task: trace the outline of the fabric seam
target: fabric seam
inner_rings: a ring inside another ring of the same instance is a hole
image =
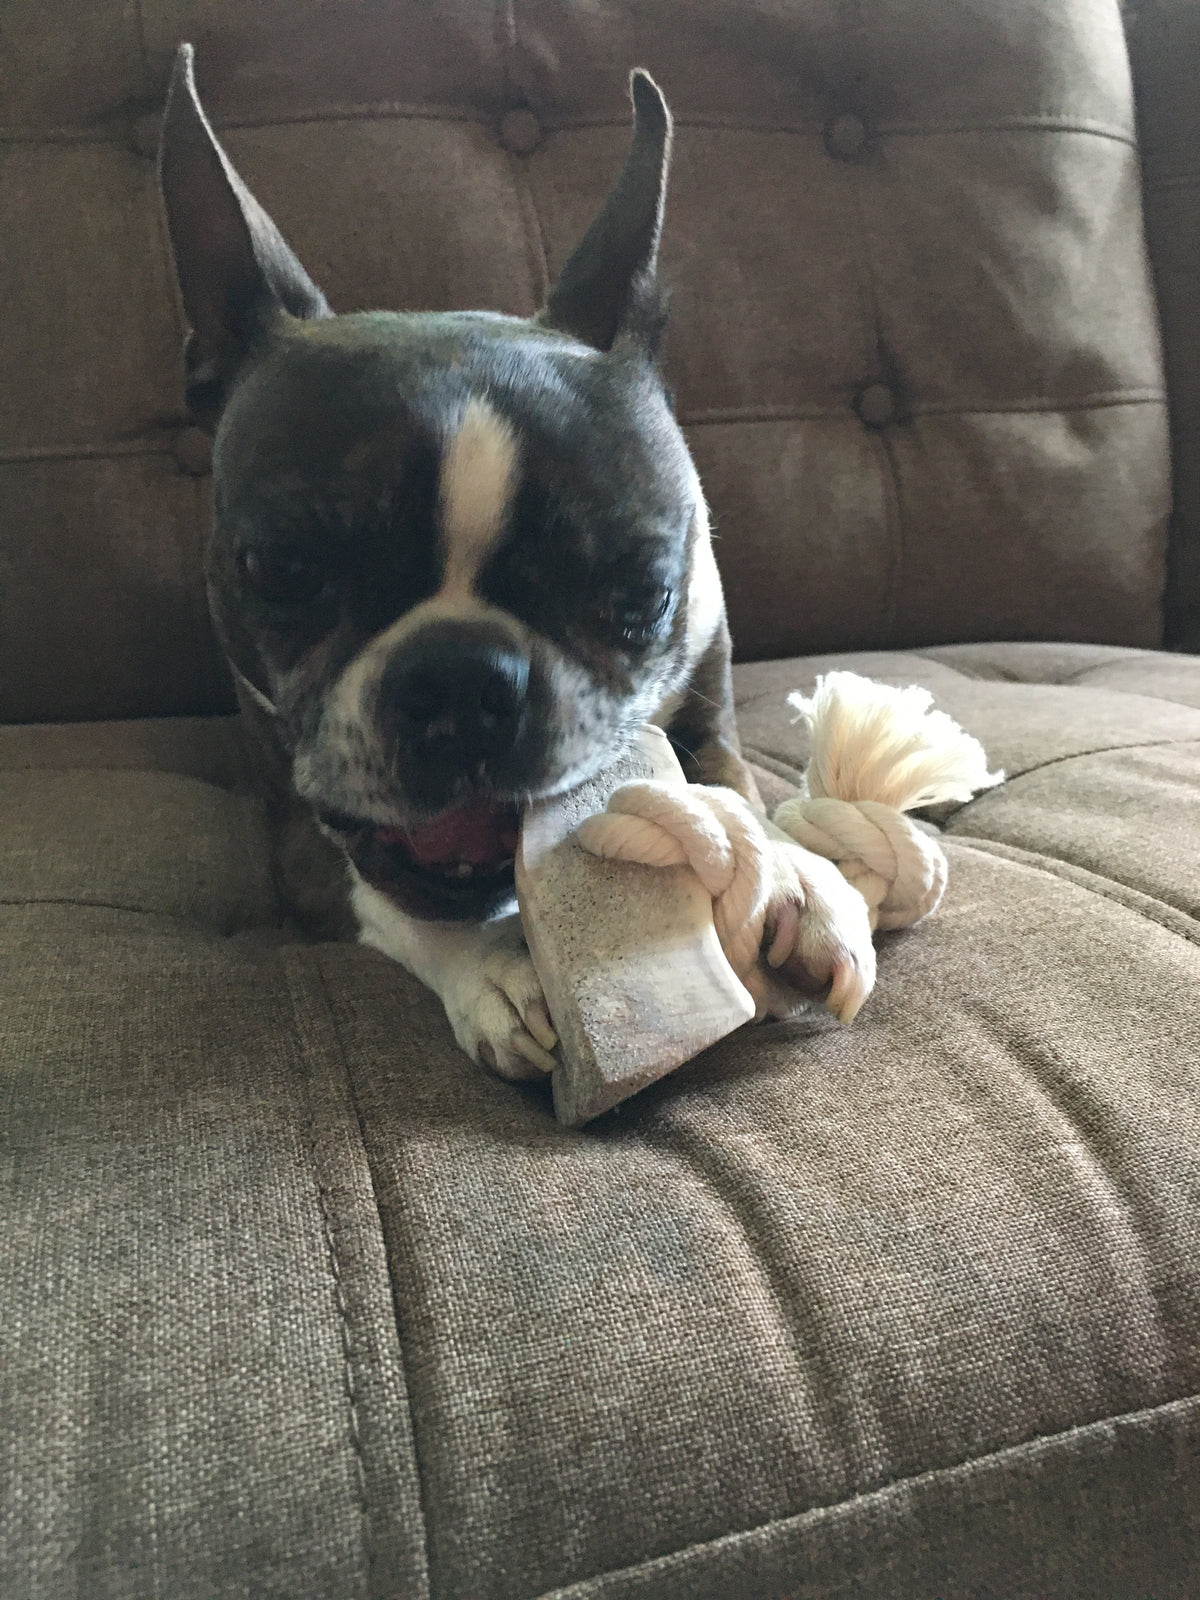
[[[293,946],[281,952],[301,1060],[308,1058],[301,1009],[308,991],[293,971],[293,966],[307,965],[315,975],[322,1000],[320,1009],[341,1065],[350,1104],[354,1109],[355,1129],[371,1189],[371,1198],[387,1265],[387,1300],[391,1309],[398,1363],[408,1417],[408,1435],[413,1453],[413,1471],[421,1520],[421,1555],[424,1568],[424,1595],[430,1595],[429,1519],[429,1495],[421,1466],[408,1361],[395,1305],[395,1278],[390,1267],[390,1256],[374,1168],[363,1127],[363,1116],[341,1033],[331,999],[325,972],[316,950],[305,946]],[[352,1436],[362,1492],[363,1541],[368,1567],[368,1585],[373,1593],[391,1600],[395,1593],[390,1586],[378,1587],[378,1549],[368,1493],[368,1479],[355,1398],[354,1402]],[[322,1221],[332,1265],[336,1260],[330,1221],[323,1193],[307,1071],[303,1081],[310,1126],[315,1133],[309,1146],[315,1183],[322,1208]],[[339,1310],[349,1343],[341,1347],[346,1361],[347,1397],[357,1394],[357,1389],[350,1389],[350,1359],[354,1350],[349,1323],[349,1310],[341,1290],[341,1268],[334,1281],[338,1287]]]
[[[417,1441],[418,1435],[412,1400],[412,1387],[409,1379],[410,1365],[404,1347],[399,1318],[396,1309],[396,1289],[374,1167],[367,1144],[361,1107],[329,992],[327,979],[316,948],[292,947],[284,955],[297,960],[307,960],[317,976],[323,1001],[323,1014],[336,1047],[344,1075],[364,1163],[370,1182],[372,1199],[388,1266],[387,1293],[391,1307],[397,1354],[409,1420],[409,1430],[421,1521],[421,1542],[426,1596],[431,1591],[431,1565],[429,1541],[429,1499]],[[388,1588],[388,1600],[392,1600],[392,1591]]]
[[[1051,398],[987,405],[967,403],[960,405],[908,404],[894,427],[926,417],[962,418],[1040,415],[1064,415],[1142,405],[1166,405],[1166,391],[1132,390],[1091,395],[1079,400]],[[0,449],[0,468],[69,461],[174,456],[174,439],[181,423],[172,425],[170,438],[145,438],[42,445],[19,445]],[[862,429],[863,425],[851,407],[789,405],[777,407],[716,408],[680,415],[680,426],[686,430],[706,427],[764,425],[816,421],[836,421]],[[540,218],[527,179],[517,184],[524,212],[527,199],[528,213],[524,218],[528,247],[548,284],[549,270]],[[536,229],[536,238],[528,237]]]
[[[889,560],[885,588],[879,605],[878,628],[884,638],[890,637],[894,629],[905,565],[906,543],[903,505],[895,455],[886,431],[871,429],[873,453],[884,469],[880,474],[885,508],[884,523],[888,538]],[[863,187],[866,181],[865,170],[861,164],[854,164],[846,175],[862,253],[862,264],[870,312],[878,375],[886,380],[889,376],[888,347],[879,282]],[[860,0],[852,0],[850,21],[839,9],[843,29],[858,36],[854,43],[861,50],[866,29]],[[854,55],[854,47],[846,40],[847,55]]]
[[[1054,766],[1103,754],[1200,744],[1200,737],[1189,737],[1137,742],[1097,747],[1048,758],[1029,767],[1007,773],[1005,779],[1005,787],[1022,779]],[[803,767],[788,768],[782,758],[770,756],[748,744],[745,749],[752,759],[773,770],[769,763],[773,763],[781,769],[776,775],[786,778],[793,772],[798,783],[803,775]],[[984,800],[996,791],[986,790],[954,809],[949,815],[954,818],[962,815],[969,807]],[[1194,709],[1185,705],[1180,708],[1187,710]]]
[[[246,932],[257,930],[276,930],[277,924],[251,923],[233,927],[229,931],[215,930],[212,926],[199,923],[191,915],[156,908],[122,904],[96,899],[85,899],[68,896],[17,897],[0,897],[0,907],[68,906],[80,909],[103,909],[140,916],[157,918],[184,925],[198,937],[221,940]]]
[[[1200,925],[1188,912],[1084,867],[1043,853],[969,834],[950,833],[943,837],[956,844],[999,859],[1005,859],[1070,883],[1083,891],[1104,899],[1174,935],[1184,942],[1200,948]]]
[[[927,417],[962,418],[1016,416],[1067,415],[1132,406],[1168,404],[1166,390],[1137,388],[1117,391],[1100,391],[1076,400],[1056,397],[1038,397],[992,404],[976,404],[969,401],[959,404],[906,402],[901,417],[889,429]],[[840,421],[862,427],[860,419],[849,406],[820,406],[787,405],[774,407],[711,408],[680,416],[684,428],[736,424],[763,424],[808,421]]]
[[[1200,737],[1189,737],[1146,741],[1097,747],[1048,758],[1029,767],[1006,774],[1005,786],[1052,767],[1102,754],[1177,746],[1184,746],[1200,743]],[[994,791],[985,790],[968,801],[951,814],[956,817]]]
[[[1080,668],[1064,677],[1044,680],[1031,680],[1012,675],[1000,675],[970,670],[959,663],[925,651],[913,650],[904,652],[938,667],[947,669],[971,682],[1036,687],[1094,687],[1102,692],[1137,698],[1145,698],[1188,711],[1200,711],[1200,706],[1140,688],[1129,688],[1109,684],[1091,685],[1084,681],[1087,675],[1129,662],[1147,658],[1172,659],[1172,653],[1165,650],[1131,648],[1108,660]],[[765,692],[744,703],[749,704],[765,696]]]
[[[1006,1459],[1069,1442],[1102,1430],[1107,1430],[1181,1412],[1200,1403],[1200,1393],[1194,1393],[1134,1411],[1107,1416],[1049,1434],[1044,1434],[948,1465],[897,1478],[879,1488],[724,1535],[711,1540],[700,1541],[626,1567],[614,1569],[542,1593],[534,1600],[583,1600],[585,1593],[593,1600],[603,1600],[590,1586],[649,1573],[667,1562],[788,1527],[819,1522],[840,1511],[885,1501],[899,1491],[943,1479],[948,1481],[988,1464],[1002,1465]],[[856,1575],[859,1582],[891,1564],[886,1558]],[[841,1582],[832,1593],[845,1587]]]
[[[448,121],[486,126],[489,118],[462,105],[382,101],[361,103],[339,103],[260,116],[236,115],[214,121],[215,131],[246,128],[267,128],[330,122],[404,120]],[[1033,134],[1056,133],[1101,138],[1137,149],[1136,137],[1129,131],[1114,125],[1050,112],[1023,114],[978,121],[959,119],[924,123],[880,121],[872,126],[876,137],[907,137],[1022,132]],[[111,144],[123,141],[123,125],[98,129],[84,125],[12,125],[0,126],[0,144]],[[824,122],[747,119],[743,116],[699,112],[676,117],[675,126],[809,137],[820,141],[824,136]],[[626,126],[623,119],[608,113],[560,118],[542,122],[547,132],[565,132]],[[1159,186],[1180,180],[1159,180]]]
[[[518,197],[527,254],[534,279],[533,290],[539,306],[544,303],[549,289],[550,277],[545,235],[535,198],[526,158],[515,151],[507,151],[508,165]],[[516,100],[511,61],[518,47],[518,24],[515,0],[497,0],[497,35],[503,74],[505,98],[510,104]]]
[[[339,1319],[343,1364],[343,1384],[348,1405],[349,1431],[353,1451],[368,1589],[372,1589],[377,1557],[373,1524],[369,1504],[366,1466],[363,1449],[354,1354],[354,1341],[342,1278],[342,1267],[336,1244],[328,1193],[321,1176],[315,1118],[308,1072],[302,1065],[301,1074],[305,1106],[305,1124],[312,1179],[317,1198],[335,1303]],[[295,968],[304,957],[299,949],[281,952],[281,963],[285,973],[298,1051],[302,1064],[310,1054],[301,1011],[301,993]],[[323,975],[317,967],[317,974],[327,1014],[332,1022]]]

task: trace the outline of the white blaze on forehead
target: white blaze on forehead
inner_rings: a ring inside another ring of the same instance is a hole
[[[444,562],[442,594],[469,594],[488,553],[503,529],[516,481],[517,441],[507,421],[478,397],[467,404],[456,432],[448,439],[441,466],[439,489]]]

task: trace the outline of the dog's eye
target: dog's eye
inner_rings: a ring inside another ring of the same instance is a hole
[[[294,606],[311,602],[325,589],[330,577],[329,565],[312,551],[299,546],[280,546],[269,549],[245,548],[238,553],[238,566],[248,586],[261,599],[269,603]]]
[[[656,589],[652,591],[635,593],[626,591],[615,595],[604,613],[605,619],[623,643],[629,646],[644,646],[655,638],[672,609],[674,597],[670,589]]]

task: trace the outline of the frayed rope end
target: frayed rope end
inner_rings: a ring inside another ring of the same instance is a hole
[[[870,680],[844,670],[821,675],[811,697],[792,692],[787,699],[811,731],[812,753],[806,776],[810,796],[850,801],[875,801],[903,812],[946,802],[967,802],[978,792],[1004,782],[1004,771],[990,772],[983,746],[942,711],[932,708],[932,693],[918,686],[900,688]]]

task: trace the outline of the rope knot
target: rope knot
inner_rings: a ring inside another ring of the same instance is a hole
[[[807,793],[780,804],[773,821],[802,845],[834,862],[866,899],[873,927],[888,930],[911,925],[937,909],[947,882],[947,863],[938,841],[903,813],[947,801],[967,802],[978,791],[1003,782],[1003,772],[989,773],[984,748],[945,713],[932,708],[932,694],[920,687],[895,688],[844,671],[821,676],[811,698],[794,693],[787,698],[809,729],[812,751],[805,777]]]
[[[947,883],[947,862],[937,840],[903,813],[949,800],[967,801],[978,791],[1003,781],[1003,772],[989,773],[983,747],[942,712],[932,709],[932,696],[921,687],[895,688],[842,671],[819,677],[813,696],[788,696],[810,731],[812,751],[803,794],[779,806],[772,821],[790,840],[834,864],[865,900],[872,929],[895,929],[913,924],[937,908]],[[738,977],[758,997],[764,987],[758,967],[773,884],[773,847],[764,822],[733,790],[651,781],[627,783],[612,793],[605,812],[584,820],[576,835],[585,849],[600,857],[659,866],[688,865],[713,897],[714,920],[724,951]]]
[[[762,941],[770,879],[769,844],[761,822],[743,798],[728,789],[695,785],[676,786],[656,779],[623,784],[610,795],[605,812],[583,820],[576,833],[581,845],[600,858],[661,866],[688,864],[712,897],[714,920],[723,949],[737,976],[749,987]]]

